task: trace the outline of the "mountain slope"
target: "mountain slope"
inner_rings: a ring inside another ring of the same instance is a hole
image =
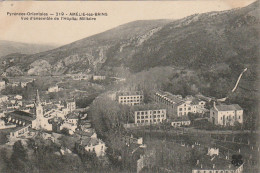
[[[50,51],[42,52],[37,54],[29,55],[25,57],[22,55],[9,55],[3,58],[4,66],[1,66],[5,71],[13,65],[17,68],[26,73],[35,75],[40,74],[53,74],[72,73],[82,71],[87,71],[91,70],[94,71],[99,69],[99,65],[104,63],[107,59],[107,55],[109,51],[113,46],[117,44],[121,44],[123,50],[124,45],[134,40],[138,39],[138,37],[144,35],[151,30],[155,29],[159,29],[166,24],[173,20],[153,20],[151,21],[137,21],[129,23],[107,31],[69,44]],[[41,66],[44,64],[44,68]],[[10,59],[12,61],[10,64]]]
[[[7,70],[11,67],[16,68],[29,75],[74,73],[91,71],[96,72],[102,70],[106,71],[116,67],[124,67],[128,68],[133,72],[137,72],[157,66],[175,66],[197,70],[203,69],[208,70],[216,66],[220,63],[227,64],[236,75],[242,68],[247,67],[254,68],[258,57],[259,34],[258,30],[259,26],[259,16],[257,12],[259,5],[259,1],[243,8],[220,12],[213,12],[202,14],[197,14],[175,21],[168,20],[138,21],[129,23],[99,34],[72,43],[53,50],[32,55],[26,56],[7,56],[3,58],[4,64],[2,69]]]
[[[0,57],[5,56],[9,54],[16,53],[28,54],[32,54],[41,52],[53,49],[57,46],[52,45],[42,44],[32,44],[17,42],[2,40],[0,40]]]

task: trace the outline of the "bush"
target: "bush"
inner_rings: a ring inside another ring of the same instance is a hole
[[[69,129],[67,128],[63,128],[61,131],[61,133],[68,136],[69,134],[70,136],[69,132]]]
[[[194,124],[194,127],[198,129],[211,130],[216,130],[219,128],[210,122],[204,119],[202,120],[194,121],[193,126]]]

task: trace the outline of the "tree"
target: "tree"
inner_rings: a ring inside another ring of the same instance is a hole
[[[5,81],[6,84],[10,82],[9,81],[8,78],[4,77],[3,76],[2,80]]]
[[[21,140],[20,140],[16,142],[15,142],[13,146],[13,152],[10,159],[12,166],[13,169],[16,170],[23,172],[25,172],[27,166],[26,163],[28,160],[27,150],[26,150],[22,144]]]
[[[11,172],[10,167],[11,167],[10,160],[7,156],[7,151],[3,149],[1,149],[0,154],[0,172]]]
[[[234,124],[234,130],[241,130],[242,128],[242,124],[237,121],[235,121]]]
[[[62,134],[66,135],[70,135],[69,130],[68,128],[63,128],[61,131]]]

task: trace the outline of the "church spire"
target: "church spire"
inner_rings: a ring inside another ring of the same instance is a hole
[[[39,93],[37,88],[36,95],[35,103],[38,105],[41,103]]]

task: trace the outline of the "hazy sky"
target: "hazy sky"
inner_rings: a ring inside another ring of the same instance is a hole
[[[87,2],[79,1],[73,2],[65,1],[61,2],[57,1],[53,2],[34,2],[30,1],[18,2],[0,2],[0,40],[6,40],[33,43],[51,43],[66,44],[86,37],[112,28],[131,21],[153,19],[178,19],[196,13],[202,13],[212,11],[221,11],[245,6],[255,1],[256,0],[209,0],[201,1],[197,0],[195,1],[146,1],[111,1],[109,2],[105,1]],[[98,17],[96,21],[23,21],[17,16],[12,16],[14,17],[7,16],[7,12],[46,12],[50,13],[61,12],[67,13],[74,12],[99,12],[108,13],[108,17]]]

